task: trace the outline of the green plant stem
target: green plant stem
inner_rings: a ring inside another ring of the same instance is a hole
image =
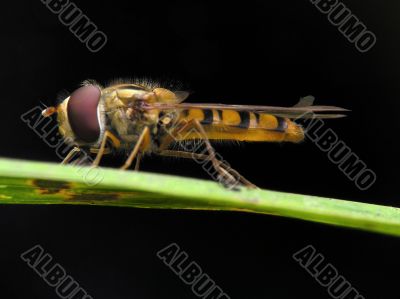
[[[285,193],[265,190],[243,188],[239,191],[229,190],[214,182],[173,176],[102,168],[93,169],[86,167],[66,166],[50,163],[5,159],[0,159],[0,203],[7,204],[87,204],[96,205],[147,208],[184,209],[238,211],[277,215],[310,221],[335,225],[368,231],[400,236],[400,209],[392,207],[305,195]],[[88,184],[100,181],[92,187]]]

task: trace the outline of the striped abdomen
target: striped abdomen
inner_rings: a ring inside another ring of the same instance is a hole
[[[206,109],[186,109],[181,111],[180,119],[188,121],[196,119],[203,125],[209,139],[220,140],[255,141],[283,141],[298,142],[304,139],[304,134],[302,128],[287,118],[278,117],[270,114],[245,111]],[[185,139],[191,139],[198,138],[198,134],[189,135],[185,135]]]

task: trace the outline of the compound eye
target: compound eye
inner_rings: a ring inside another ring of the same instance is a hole
[[[100,100],[101,92],[97,86],[92,85],[88,85],[79,88],[73,92],[70,96],[67,109],[69,122],[74,134],[81,140],[85,142],[90,143],[97,141],[100,135],[100,125],[98,117],[98,105]]]

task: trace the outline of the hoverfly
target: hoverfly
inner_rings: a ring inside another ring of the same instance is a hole
[[[120,168],[128,169],[136,159],[134,170],[138,170],[143,155],[152,153],[163,156],[209,160],[219,175],[237,181],[246,186],[253,187],[255,186],[218,158],[210,141],[230,140],[256,142],[301,142],[304,138],[304,132],[301,126],[292,120],[312,113],[312,117],[323,118],[340,118],[347,109],[331,106],[314,106],[312,96],[304,98],[294,107],[285,107],[183,103],[190,93],[182,91],[174,91],[147,83],[116,83],[104,88],[93,81],[85,81],[82,86],[56,106],[47,108],[41,113],[45,118],[56,112],[60,135],[75,145],[62,162],[64,164],[70,162],[79,152],[88,150],[96,155],[92,166],[98,166],[103,156],[117,150],[127,151],[128,155],[125,164]],[[206,152],[200,153],[171,149],[173,145],[195,140],[204,142]]]

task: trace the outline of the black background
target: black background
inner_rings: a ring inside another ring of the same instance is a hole
[[[291,106],[301,97],[312,93],[320,104],[338,105],[353,110],[348,118],[327,123],[377,175],[377,181],[371,189],[362,192],[310,141],[299,144],[253,144],[216,146],[219,153],[236,169],[261,188],[331,197],[400,207],[400,198],[396,188],[398,164],[397,140],[399,131],[398,116],[400,58],[398,14],[400,7],[399,1],[344,1],[347,6],[377,35],[377,45],[367,53],[361,53],[308,1],[250,1],[234,3],[230,1],[209,2],[201,1],[74,1],[108,37],[108,44],[99,53],[91,53],[39,0],[4,2],[1,9],[1,119],[2,136],[0,156],[59,162],[54,152],[20,120],[20,115],[42,102],[52,104],[58,92],[64,89],[73,91],[83,79],[92,78],[102,83],[117,77],[145,77],[178,80],[193,93],[188,101]],[[188,287],[156,257],[156,251],[175,241],[233,298],[329,298],[327,291],[292,259],[292,254],[311,243],[367,298],[399,298],[397,276],[390,273],[399,269],[399,240],[392,237],[277,217],[239,213],[150,210],[96,207],[46,206],[1,206],[0,211],[0,298],[56,298],[54,291],[19,258],[20,253],[39,243],[95,298],[195,298]],[[143,162],[142,170],[208,179],[207,174],[194,162],[150,157]],[[120,165],[124,158],[117,157],[104,161],[108,165]]]

